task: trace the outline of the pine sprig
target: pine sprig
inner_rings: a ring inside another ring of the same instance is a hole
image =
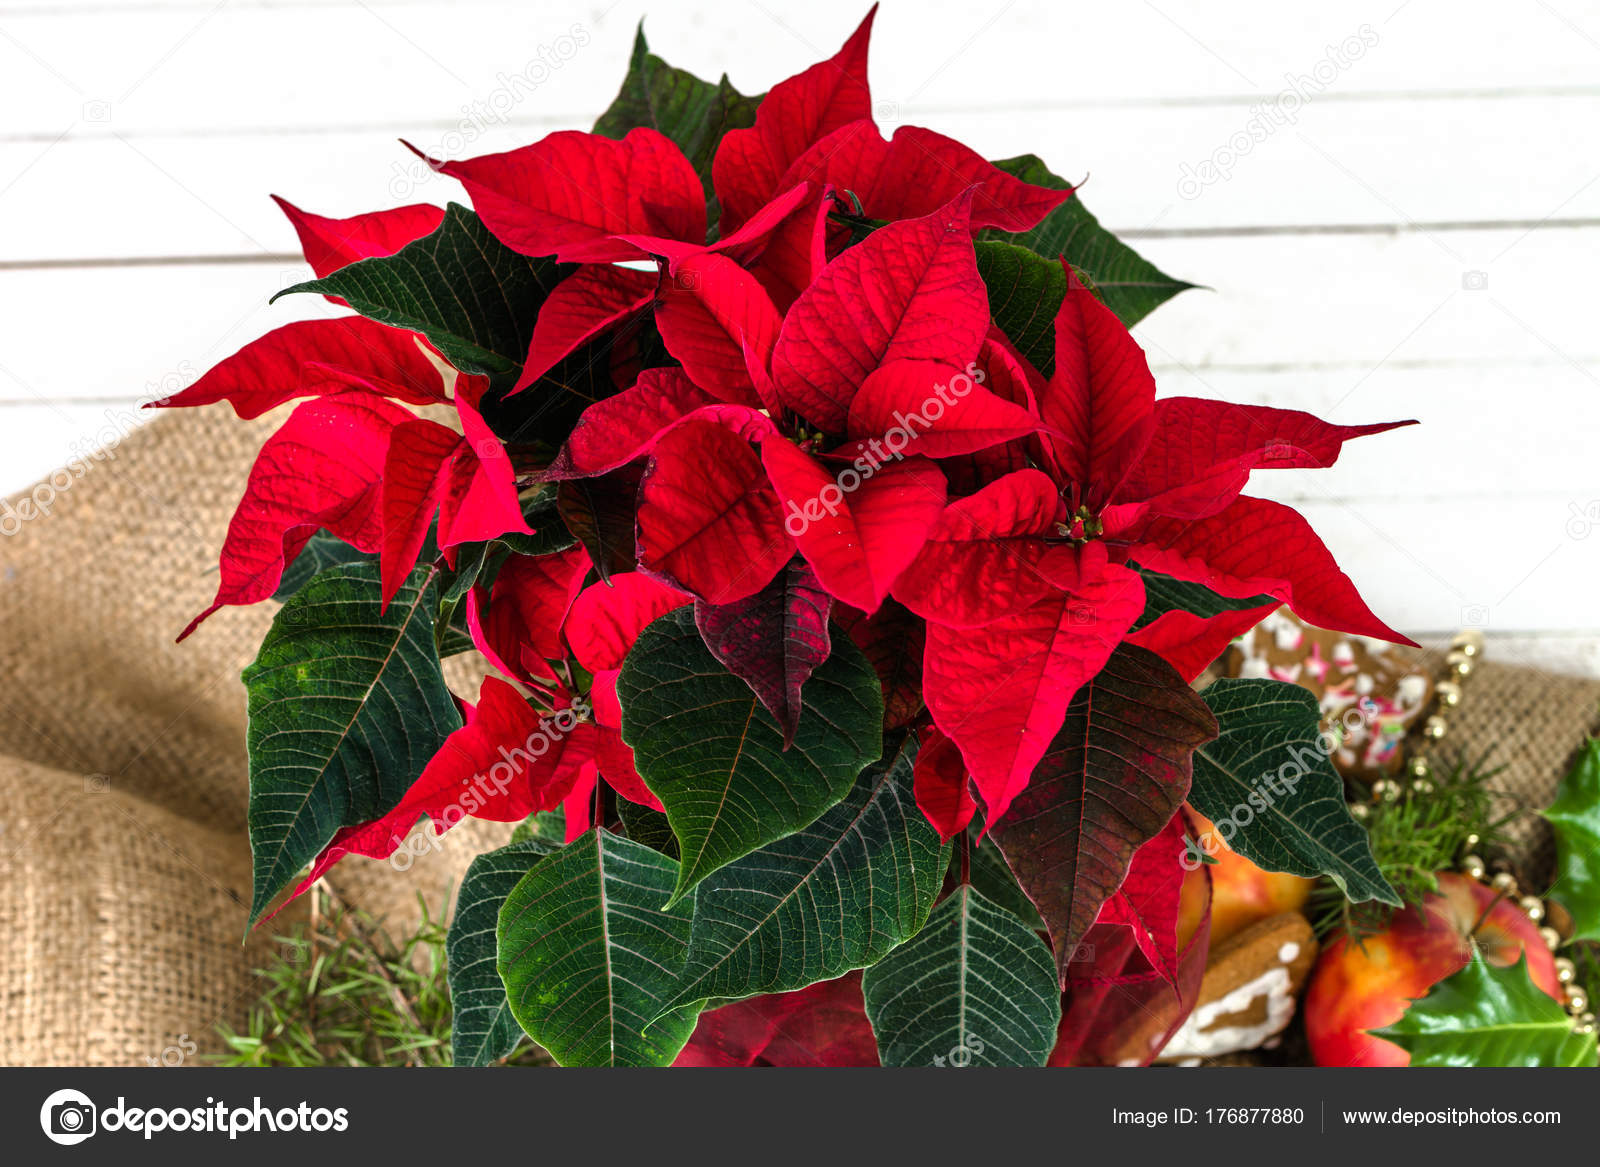
[[[1437,872],[1454,868],[1465,854],[1496,850],[1503,842],[1504,827],[1522,811],[1517,809],[1495,818],[1492,805],[1497,793],[1491,784],[1504,767],[1487,765],[1487,757],[1471,760],[1457,757],[1448,767],[1435,770],[1423,787],[1401,779],[1399,796],[1392,801],[1367,802],[1363,821],[1378,867],[1408,908],[1422,904],[1424,897],[1438,890]],[[1341,928],[1359,938],[1385,929],[1395,910],[1379,903],[1352,904],[1337,888],[1324,879],[1313,894],[1313,923],[1323,938]]]
[[[434,912],[419,895],[422,918],[414,930],[396,941],[377,920],[344,904],[324,883],[315,887],[313,921],[278,939],[278,949],[265,967],[255,970],[264,987],[241,1034],[225,1024],[217,1027],[227,1051],[212,1057],[214,1064],[239,1067],[380,1066],[450,1066],[452,1012],[446,977],[444,910]],[[528,1064],[549,1064],[541,1052],[526,1046],[513,1060]]]

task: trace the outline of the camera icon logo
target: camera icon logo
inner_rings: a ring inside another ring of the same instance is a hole
[[[45,1099],[40,1112],[41,1128],[48,1139],[60,1145],[75,1145],[94,1135],[97,1129],[97,1107],[86,1095],[74,1089],[64,1089],[53,1092]]]

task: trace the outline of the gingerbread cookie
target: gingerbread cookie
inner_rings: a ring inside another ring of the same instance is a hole
[[[1282,607],[1229,647],[1225,662],[1227,676],[1267,678],[1297,683],[1318,697],[1324,728],[1337,744],[1331,759],[1346,777],[1369,781],[1398,773],[1402,764],[1402,742],[1433,701],[1433,682],[1408,650],[1382,641],[1323,630],[1305,624]]]
[[[1282,1032],[1292,1018],[1298,997],[1305,984],[1319,950],[1312,926],[1302,914],[1289,912],[1261,921],[1221,942],[1209,956],[1196,1007],[1158,1057],[1160,1061],[1191,1065],[1240,1051],[1259,1048]]]

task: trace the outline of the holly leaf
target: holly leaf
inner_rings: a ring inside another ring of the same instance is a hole
[[[912,797],[912,760],[916,747],[909,743],[886,764],[872,767],[860,777],[848,796],[807,827],[718,870],[697,886],[693,930],[678,1002],[707,998],[736,998],[795,990],[873,964],[922,929],[942,885],[949,853],[922,816]]]
[[[253,663],[242,672],[248,696],[249,830],[255,870],[249,923],[252,928],[272,899],[331,841],[339,829],[379,819],[394,808],[462,719],[444,681],[434,639],[434,614],[438,602],[430,571],[420,569],[405,580],[386,609],[381,606],[377,563],[338,565],[318,575],[279,611]]]
[[[755,595],[725,605],[695,604],[695,622],[708,648],[725,667],[745,681],[784,730],[786,746],[792,744],[800,721],[802,687],[817,667],[830,656],[831,646],[828,620],[833,600],[822,588],[809,564],[797,556]]]
[[[1022,246],[1050,260],[1063,256],[1129,328],[1173,296],[1196,285],[1166,275],[1103,226],[1084,205],[1079,194],[1068,197],[1031,229],[1013,234],[994,231],[988,235]],[[1070,183],[1051,172],[1037,156],[1029,154],[994,162],[995,167],[1025,182],[1057,190],[1071,189]]]
[[[1374,900],[1399,907],[1402,902],[1376,865],[1366,831],[1351,816],[1343,796],[1343,782],[1319,742],[1319,706],[1314,695],[1297,685],[1266,679],[1220,679],[1201,694],[1217,719],[1220,735],[1195,753],[1191,804],[1220,827],[1228,823],[1234,831],[1226,841],[1236,851],[1265,870],[1311,877],[1327,874],[1353,902]]]
[[[637,772],[662,803],[682,849],[683,865],[669,903],[675,905],[699,882],[719,868],[807,826],[848,795],[858,774],[881,755],[882,696],[870,664],[846,637],[833,637],[833,654],[812,673],[802,698],[802,711],[792,749],[785,749],[784,731],[745,682],[726,670],[704,645],[689,608],[681,608],[658,619],[643,632],[624,663],[617,684],[624,741],[633,748]]]
[[[1124,882],[1136,851],[1162,831],[1189,794],[1193,751],[1217,735],[1217,722],[1202,700],[1167,663],[1144,649],[1124,643],[1074,697],[1063,724],[1027,785],[991,830],[1008,864],[1046,922],[1064,988],[1069,961],[1106,902]]]
[[[1401,1046],[1411,1055],[1411,1067],[1594,1067],[1597,1062],[1596,1034],[1575,1034],[1573,1018],[1531,980],[1524,952],[1514,966],[1498,967],[1476,955],[1460,971],[1436,984],[1426,996],[1412,1003],[1395,1024],[1372,1032]]]
[[[863,973],[863,995],[883,1066],[1044,1066],[1056,1039],[1061,997],[1049,947],[1018,918],[963,883],[936,908],[923,931]]]
[[[1543,813],[1554,830],[1557,859],[1557,876],[1549,894],[1571,912],[1576,940],[1600,940],[1600,739],[1591,739],[1586,742],[1576,763],[1559,784],[1556,801]]]
[[[648,848],[597,827],[532,867],[507,896],[498,921],[498,966],[513,1017],[562,1066],[669,1065],[691,1035],[701,1005],[666,1010],[687,950],[693,903],[661,907],[676,878],[678,864]]]
[[[592,127],[595,133],[617,140],[639,125],[657,130],[675,142],[692,163],[705,188],[713,223],[717,214],[710,166],[718,144],[728,131],[753,127],[763,95],[747,96],[736,91],[725,73],[718,83],[711,83],[670,65],[649,51],[641,20],[636,36],[628,73],[617,96]]]
[[[572,269],[546,258],[532,259],[503,245],[471,210],[451,203],[438,229],[390,256],[365,259],[342,268],[327,277],[294,285],[272,298],[302,291],[339,296],[369,319],[422,333],[458,370],[489,375],[498,389],[514,385],[527,353],[540,303]]]
[[[559,842],[532,837],[478,856],[470,865],[461,884],[446,942],[449,990],[453,1013],[451,1040],[454,1065],[484,1066],[510,1055],[522,1039],[522,1031],[512,1015],[497,964],[496,937],[499,915],[506,898],[536,862],[558,848]]]

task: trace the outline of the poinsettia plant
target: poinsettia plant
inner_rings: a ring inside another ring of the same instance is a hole
[[[1231,830],[1231,846],[1268,869],[1331,877],[1353,899],[1397,902],[1341,796],[1309,694],[1270,679],[1191,684],[1227,643],[1283,603],[1321,626],[1395,641],[1295,510],[1241,493],[1256,470],[1331,466],[1345,440],[1400,425],[1334,426],[1300,412],[1181,397],[1161,398],[1130,325],[1183,288],[1101,228],[1068,184],[1032,155],[995,162],[928,128],[879,132],[866,78],[871,13],[835,56],[753,98],[667,65],[639,37],[622,91],[591,132],[561,131],[509,153],[427,163],[462,184],[472,206],[412,206],[331,220],[283,203],[317,278],[287,291],[324,295],[353,313],[287,325],[250,344],[165,405],[227,402],[245,418],[300,400],[260,452],[221,552],[218,606],[284,601],[248,670],[253,924],[348,856],[393,857],[424,818],[439,835],[467,817],[522,824],[512,844],[475,860],[461,889],[450,945],[458,1062],[504,1058],[526,1032],[563,1064],[1072,1064],[1151,1059],[1192,1006],[1207,947],[1209,882],[1186,804]],[[448,690],[440,660],[476,648],[494,669],[474,696]]]

